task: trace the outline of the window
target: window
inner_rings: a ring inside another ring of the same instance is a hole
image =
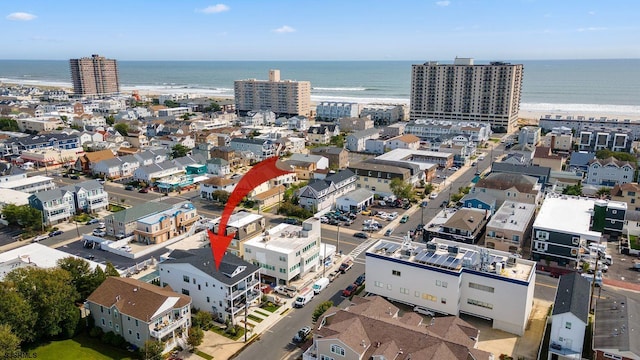
[[[603,353],[603,356],[606,358],[617,360],[622,360],[622,357],[617,355],[607,353]]]
[[[206,297],[206,302],[209,303],[210,303],[210,297]]]
[[[105,320],[103,317],[101,320],[102,325],[104,326],[106,323],[105,324]]]
[[[138,321],[136,318],[135,322],[135,326],[138,326]]]
[[[392,270],[392,275],[400,277],[398,276],[401,276],[401,272],[396,270]]]
[[[136,334],[136,337],[139,341],[140,339],[140,334],[138,331]]]
[[[330,348],[330,351],[335,354],[342,356],[345,356],[345,352],[344,348],[334,344],[332,344]]]
[[[387,288],[388,290],[392,290],[392,285],[391,284],[387,284]]]
[[[407,295],[409,294],[409,289],[403,288],[401,286],[400,291],[400,293]]]
[[[188,283],[189,281],[190,283],[190,279],[189,276],[184,275],[183,277],[183,281]]]
[[[423,299],[426,300],[433,301],[433,302],[437,301],[437,297],[430,294],[423,293],[422,296]]]
[[[580,241],[580,238],[578,237],[574,237],[576,236],[572,237],[572,244],[574,245],[578,245]]]
[[[446,304],[447,302],[446,298],[441,298],[441,302],[442,304]]]
[[[467,303],[471,305],[473,305],[489,309],[493,309],[493,305],[489,303],[484,302],[472,299],[467,299]]]
[[[119,326],[117,323],[115,326],[115,331],[118,332],[119,332]]]
[[[113,328],[113,324],[112,321],[109,321],[109,327],[112,328]]]
[[[567,329],[571,329],[572,324],[570,323],[572,322],[566,322],[565,324],[565,328]]]
[[[380,281],[375,281],[374,284],[375,287],[383,287],[383,283],[379,282]]]
[[[488,292],[493,293],[494,293],[495,289],[492,287],[476,283],[470,282],[469,283],[469,288]]]
[[[414,297],[420,297],[420,292],[419,291],[415,291],[414,295],[416,296]]]
[[[336,360],[333,358],[329,357],[325,355],[321,355],[320,360]]]
[[[536,234],[536,238],[540,240],[548,240],[549,238],[549,233],[545,231],[537,231]]]
[[[182,294],[187,295],[189,295],[189,290],[183,289],[182,290]]]
[[[441,286],[441,281],[440,280],[436,280],[436,286]]]

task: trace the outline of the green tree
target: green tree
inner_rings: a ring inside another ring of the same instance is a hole
[[[430,194],[434,189],[434,185],[431,183],[426,183],[424,187],[424,193],[426,194]]]
[[[215,102],[211,102],[210,106],[207,107],[203,110],[206,112],[217,112],[222,110],[221,106],[217,103]]]
[[[93,280],[93,274],[91,271],[89,263],[83,259],[70,256],[65,258],[58,260],[57,265],[64,270],[68,271],[71,275],[72,279],[72,283],[79,295],[78,301],[84,300],[95,290]]]
[[[128,134],[129,128],[128,124],[124,123],[119,123],[114,125],[114,129],[123,136],[127,136]]]
[[[390,188],[392,192],[397,198],[402,199],[404,198],[411,199],[413,195],[413,186],[399,178],[393,178],[390,183]]]
[[[191,115],[189,114],[182,114],[184,115],[180,116],[180,118],[186,121],[187,120],[189,120]]]
[[[100,266],[96,266],[96,267],[90,276],[90,288],[92,289],[90,293],[91,293],[105,281],[107,276],[103,270]]]
[[[312,321],[315,322],[330,308],[335,304],[331,301],[326,301],[317,305],[312,315]]]
[[[5,131],[11,131],[18,132],[21,130],[20,129],[16,120],[8,118],[0,118],[0,130]]]
[[[13,333],[10,326],[6,324],[0,324],[0,359],[19,358],[15,355],[18,354],[20,343],[20,338]]]
[[[227,203],[228,200],[230,196],[230,193],[226,191],[222,190],[217,190],[213,192],[212,193],[212,197],[221,203]]]
[[[120,277],[120,274],[111,262],[107,262],[105,266],[105,268],[104,272],[107,277],[109,276]]]
[[[627,161],[632,163],[636,165],[637,161],[636,157],[632,154],[625,152],[616,152],[606,149],[602,149],[597,151],[596,152],[596,158],[601,159],[606,159],[610,157],[613,157],[618,160],[623,161]]]
[[[170,108],[180,107],[180,104],[172,100],[166,100],[164,103],[164,105]]]
[[[33,208],[28,205],[17,206],[13,204],[7,204],[2,210],[2,215],[4,215],[6,221],[12,226],[18,226],[31,231],[42,229],[42,214],[40,210]]]
[[[568,186],[564,188],[562,193],[568,195],[577,196],[581,196],[583,188],[582,189],[581,181],[576,184],[571,186]]]
[[[79,297],[72,283],[71,275],[66,271],[60,268],[44,269],[33,267],[15,269],[5,277],[5,281],[9,281],[31,306],[32,310],[37,316],[35,328],[37,338],[50,338],[56,336],[70,337],[74,335],[80,318],[79,310],[74,304],[74,300]]]
[[[151,340],[147,340],[144,344],[140,349],[140,353],[141,357],[145,360],[161,359],[162,354],[163,350],[163,346],[162,342],[158,341]]]
[[[597,190],[596,194],[598,197],[602,197],[605,196],[610,195],[611,190],[610,189],[605,187],[602,187]]]
[[[181,144],[176,144],[171,148],[172,152],[171,154],[174,159],[186,156],[190,151],[191,150],[187,147]]]
[[[341,135],[338,135],[331,137],[330,141],[330,145],[332,145],[338,148],[344,148],[345,136],[344,134],[339,134]]]
[[[33,342],[36,338],[36,327],[37,314],[33,312],[31,306],[19,292],[15,288],[10,282],[0,282],[0,323],[9,325],[13,329],[15,334],[19,334],[21,340],[25,342]]]
[[[197,327],[203,329],[209,329],[213,320],[212,314],[206,311],[199,311],[192,314],[192,327]]]
[[[105,117],[106,123],[107,125],[112,126],[115,122],[115,117],[112,115],[108,115],[110,116]]]
[[[187,343],[190,346],[194,349],[202,343],[204,336],[204,331],[199,327],[191,327],[188,334]]]

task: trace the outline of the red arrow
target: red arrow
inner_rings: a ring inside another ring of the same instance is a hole
[[[222,214],[218,229],[218,234],[215,234],[212,230],[208,230],[208,234],[211,246],[216,267],[218,269],[225,253],[235,234],[225,235],[226,229],[230,217],[236,207],[248,193],[259,185],[269,180],[285,174],[291,173],[291,171],[280,169],[275,165],[279,157],[275,156],[264,160],[256,165],[248,172],[244,175],[231,194],[225,207]]]

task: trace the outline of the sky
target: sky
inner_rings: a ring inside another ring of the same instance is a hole
[[[0,0],[0,33],[2,37],[0,59],[42,59],[63,60],[97,54],[120,60],[398,60],[451,59],[456,56],[489,59],[535,60],[540,59],[595,59],[640,58],[640,24],[637,19],[640,9],[639,0],[393,0],[326,0],[318,1],[296,0],[190,1],[139,0],[135,1]]]

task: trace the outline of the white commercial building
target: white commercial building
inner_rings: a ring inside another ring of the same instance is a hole
[[[9,189],[17,191],[20,191],[32,194],[35,193],[54,189],[57,187],[52,178],[45,176],[36,175],[36,176],[27,177],[19,179],[4,182],[0,184],[0,188],[5,189]]]
[[[319,103],[316,107],[316,119],[327,120],[335,120],[347,117],[351,118],[358,117],[359,111],[359,104],[350,102],[338,102],[324,101]]]
[[[535,283],[535,262],[522,259],[508,253],[440,239],[434,239],[426,244],[407,241],[403,243],[381,240],[366,251],[366,291],[378,295],[401,302],[424,307],[439,313],[448,314],[457,316],[461,313],[492,320],[494,328],[523,336],[532,307]]]
[[[263,279],[270,280],[277,284],[288,284],[291,280],[299,278],[312,271],[317,271],[321,265],[322,257],[320,252],[321,232],[321,224],[318,219],[310,218],[305,221],[299,226],[282,223],[272,229],[268,230],[262,235],[249,240],[244,243],[244,259],[261,268],[261,275]]]

